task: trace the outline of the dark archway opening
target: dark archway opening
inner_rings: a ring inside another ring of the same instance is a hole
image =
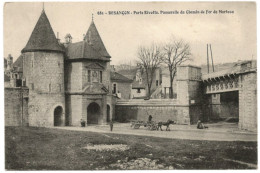
[[[110,107],[111,106],[107,105],[107,122],[110,122]]]
[[[63,111],[61,106],[59,106],[55,108],[54,111],[54,126],[61,126],[62,122],[62,115]]]
[[[208,114],[208,121],[216,122],[221,121],[231,122],[238,123],[239,121],[239,92],[237,91],[233,91],[231,92],[225,92],[216,94],[212,94],[208,96],[208,110],[206,113],[207,116]]]
[[[94,103],[89,104],[88,108],[87,109],[87,124],[98,124],[98,120],[100,115],[100,106],[96,103],[92,102]]]

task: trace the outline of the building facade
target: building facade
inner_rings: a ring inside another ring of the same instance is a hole
[[[72,37],[68,34],[65,38],[65,43],[60,43],[59,39],[56,38],[50,23],[44,10],[43,10],[27,43],[22,51],[23,67],[23,85],[29,88],[28,113],[28,124],[31,126],[62,126],[66,125],[73,126],[80,126],[80,122],[84,121],[88,124],[105,124],[113,118],[116,95],[112,93],[110,75],[110,57],[102,41],[93,20],[90,25],[83,40],[72,44]]]

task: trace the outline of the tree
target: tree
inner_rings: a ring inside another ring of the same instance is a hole
[[[172,98],[173,98],[173,81],[175,77],[177,70],[177,66],[188,60],[191,60],[191,50],[189,44],[184,42],[183,40],[179,40],[173,39],[164,45],[162,50],[163,54],[163,61],[167,66],[169,70],[170,76],[170,90],[169,97]]]
[[[139,68],[140,68],[144,71],[147,83],[148,91],[148,95],[150,99],[151,92],[151,88],[153,81],[153,77],[157,68],[158,68],[162,61],[162,55],[161,50],[159,46],[155,44],[150,45],[152,46],[140,46],[138,50],[138,63],[137,61]]]

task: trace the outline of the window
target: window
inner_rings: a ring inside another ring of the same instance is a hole
[[[34,63],[32,59],[31,63],[31,67],[33,67],[33,63]]]
[[[29,84],[31,85],[31,90],[34,90],[34,83]]]
[[[159,84],[159,81],[157,79],[156,81],[156,86],[160,85]]]
[[[113,92],[111,93],[116,94],[116,84],[114,82],[113,87]]]
[[[58,67],[60,67],[60,61],[58,61]]]
[[[88,70],[88,82],[91,82],[91,72],[92,71]]]
[[[51,92],[51,84],[49,84],[49,92]]]
[[[102,83],[102,71],[100,71],[100,83]]]
[[[141,93],[141,89],[139,87],[137,90],[137,93]]]

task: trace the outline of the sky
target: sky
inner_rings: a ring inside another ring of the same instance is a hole
[[[234,62],[240,60],[256,59],[256,4],[252,2],[152,2],[82,2],[78,3],[60,2],[46,2],[44,6],[45,11],[55,33],[59,32],[59,37],[64,43],[64,37],[68,32],[73,36],[73,42],[82,41],[91,22],[93,14],[95,24],[108,52],[111,56],[111,64],[117,65],[131,62],[133,65],[137,57],[137,51],[139,46],[155,43],[162,44],[173,38],[181,39],[190,44],[193,61],[188,63],[195,65],[206,64],[207,60],[207,44],[211,44],[212,48],[214,63]],[[4,23],[3,27],[4,31],[4,57],[11,53],[15,60],[21,53],[27,42],[43,8],[43,3],[38,2],[28,3],[5,3],[4,8]],[[223,10],[234,11],[234,13],[228,14],[186,14],[187,10],[191,11],[202,10],[215,11]],[[147,11],[179,11],[183,10],[185,14],[133,14],[135,11]],[[126,15],[107,15],[108,11],[130,11],[132,14]],[[105,15],[97,15],[100,10]]]

